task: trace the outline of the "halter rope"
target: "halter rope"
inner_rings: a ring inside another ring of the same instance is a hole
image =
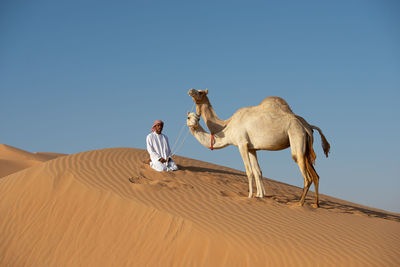
[[[182,146],[188,135],[189,131],[189,129],[187,129],[187,131],[185,135],[178,145],[178,140],[180,139],[184,129],[185,125],[186,127],[186,122],[182,127],[174,144],[171,150],[171,151],[175,151],[174,152],[170,154],[170,157],[174,156],[179,150]],[[190,112],[192,112],[194,108],[195,104],[194,102],[193,104]]]

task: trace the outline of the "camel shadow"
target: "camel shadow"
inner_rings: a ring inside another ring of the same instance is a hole
[[[329,200],[320,200],[320,207],[316,210],[320,209],[324,209],[329,211],[334,212],[345,214],[349,214],[360,215],[388,220],[400,222],[400,215],[391,214],[391,213],[383,211],[373,210],[365,207],[353,206],[355,205],[341,203]],[[294,194],[284,195],[271,194],[266,196],[266,198],[269,198],[281,204],[286,205],[290,204],[297,205],[300,197]],[[305,206],[314,201],[314,198],[307,196]]]
[[[400,216],[388,213],[387,213],[383,211],[372,210],[367,208],[349,205],[349,204],[340,203],[333,201],[325,200],[321,200],[320,203],[320,207],[327,210],[338,211],[342,213],[351,214],[358,214],[365,215],[369,217],[373,217],[400,222]]]
[[[341,203],[330,200],[326,200],[320,199],[320,209],[323,209],[335,212],[346,214],[354,214],[394,221],[400,222],[400,215],[391,214],[391,213],[383,211],[373,210],[368,208],[356,206],[354,205]],[[180,170],[185,171],[205,173],[211,173],[233,175],[241,177],[246,181],[247,177],[246,175],[240,172],[236,172],[225,170],[216,169],[204,167],[178,165]],[[299,200],[299,196],[296,191],[296,193],[291,193],[288,195],[269,194],[264,197],[269,198],[281,204],[297,204]],[[313,202],[314,198],[307,195],[306,199],[306,203]],[[294,188],[298,188],[278,181],[272,181],[274,182],[290,186]],[[301,192],[301,187],[297,189]]]

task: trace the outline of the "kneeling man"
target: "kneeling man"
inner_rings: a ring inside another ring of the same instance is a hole
[[[178,169],[177,165],[175,163],[170,156],[171,152],[167,136],[161,133],[163,129],[164,123],[160,120],[156,120],[153,125],[151,129],[151,133],[147,135],[146,141],[147,149],[150,156],[150,166],[157,171],[174,171]]]

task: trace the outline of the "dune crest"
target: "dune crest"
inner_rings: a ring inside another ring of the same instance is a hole
[[[204,162],[177,156],[175,160],[181,169],[175,172],[158,173],[142,162],[147,156],[146,150],[127,148],[114,148],[89,151],[57,158],[4,177],[0,181],[0,266],[215,266],[306,266],[317,265],[394,266],[400,264],[400,215],[321,195],[321,208],[316,210],[307,204],[303,207],[296,207],[300,188],[267,179],[262,179],[268,195],[262,199],[250,199],[246,197],[248,188],[246,175],[240,171]]]

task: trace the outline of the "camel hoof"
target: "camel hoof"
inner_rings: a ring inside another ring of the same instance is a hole
[[[319,208],[319,204],[315,203],[315,204],[310,205],[314,208]]]
[[[297,206],[298,205],[300,207],[302,207],[304,204],[304,202],[298,202]]]

